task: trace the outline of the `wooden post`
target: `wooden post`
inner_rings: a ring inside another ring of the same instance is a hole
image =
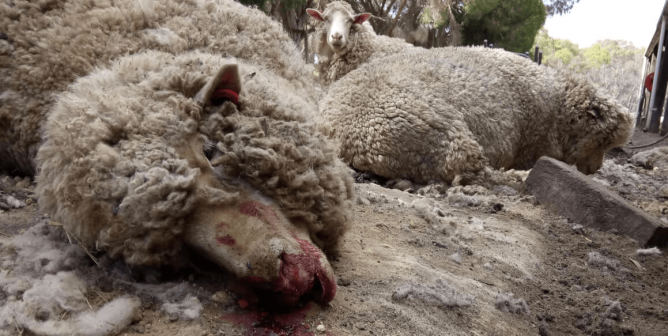
[[[663,51],[663,48],[665,44],[666,22],[666,18],[665,14],[662,18],[661,31],[659,44],[657,46],[657,52],[656,65],[649,110],[649,127],[648,131],[651,133],[658,133],[660,126],[660,120],[664,103],[666,91],[666,85],[668,81],[668,62],[664,61],[665,55]]]
[[[543,51],[541,51],[539,52],[538,65],[540,65],[542,64]]]
[[[535,48],[534,58],[534,62],[538,63],[538,59],[539,47],[537,44]]]
[[[647,68],[648,58],[644,56],[643,68],[642,72],[640,89],[639,98],[639,103],[637,109],[636,128],[642,128],[642,122],[643,109],[645,94],[645,78],[647,75]]]

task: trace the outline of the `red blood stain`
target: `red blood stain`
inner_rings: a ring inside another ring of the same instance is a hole
[[[334,298],[336,291],[336,284],[333,278],[328,275],[320,261],[323,256],[319,249],[309,242],[298,238],[291,232],[292,237],[299,243],[303,254],[291,254],[283,253],[281,257],[282,261],[278,278],[272,280],[270,284],[274,291],[283,295],[284,304],[293,304],[297,302],[301,296],[311,291],[316,277],[320,282],[322,286],[322,296],[316,300],[324,303],[329,302]],[[241,204],[239,209],[242,214],[259,218],[270,224],[276,231],[279,219],[273,208],[255,201],[248,201]],[[268,281],[256,276],[246,278],[251,282],[255,284],[267,283]]]
[[[238,305],[242,308],[247,308],[249,305],[248,301],[243,299],[239,299],[238,301]]]
[[[223,236],[225,237],[216,236],[216,239],[219,244],[224,245],[231,246],[235,245],[235,239],[228,234],[229,235]]]
[[[284,314],[273,314],[265,312],[249,312],[238,314],[233,313],[224,315],[220,318],[246,328],[243,334],[245,336],[314,336],[314,333],[310,331],[309,325],[304,323],[308,312],[313,308],[309,303],[302,308],[292,312]],[[333,335],[328,332],[327,336]]]

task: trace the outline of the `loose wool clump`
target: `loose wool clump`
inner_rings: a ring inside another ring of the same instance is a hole
[[[646,151],[642,151],[632,156],[633,157],[629,160],[636,165],[642,166],[648,169],[652,169],[655,168],[664,170],[668,170],[668,146],[663,146],[661,147],[656,147]]]
[[[351,18],[355,16],[355,12],[349,3],[342,1],[333,1],[328,3],[320,16],[323,20],[317,19],[316,31],[312,50],[318,57],[317,69],[322,83],[328,85],[344,76],[364,63],[390,55],[401,53],[405,55],[426,51],[427,49],[415,46],[402,39],[390,37],[383,35],[377,35],[368,21],[352,24],[349,28],[348,40],[340,50],[333,50],[327,40],[331,32],[323,21],[331,17],[334,12],[340,12]]]
[[[0,33],[6,38],[0,38],[0,170],[13,174],[35,175],[36,169],[34,158],[41,143],[41,127],[55,101],[54,97],[65,89],[77,78],[88,75],[94,68],[109,65],[120,56],[152,50],[176,54],[197,50],[223,56],[236,57],[270,70],[290,82],[308,100],[315,102],[319,96],[318,87],[308,72],[295,45],[279,24],[258,10],[249,8],[231,0],[186,0],[182,1],[126,0],[115,1],[55,0],[38,1],[15,0],[0,2]]]
[[[633,127],[633,119],[625,108],[600,94],[595,86],[583,78],[534,63],[503,50],[478,47],[449,47],[434,49],[411,56],[393,55],[365,64],[330,86],[320,105],[322,131],[338,140],[340,157],[355,168],[393,179],[408,179],[420,184],[435,180],[462,183],[480,180],[491,173],[485,167],[499,169],[530,169],[541,156],[548,156],[575,165],[582,173],[591,174],[600,168],[605,152],[628,141]]]
[[[85,282],[71,270],[91,262],[79,246],[61,242],[66,238],[58,236],[58,231],[62,232],[60,227],[48,225],[43,222],[34,226],[24,233],[15,237],[0,249],[0,336],[13,335],[12,331],[18,332],[17,328],[39,335],[82,335],[98,336],[115,335],[130,324],[140,306],[139,300],[135,298],[119,297],[105,304],[97,310],[91,310],[87,300],[88,288]]]

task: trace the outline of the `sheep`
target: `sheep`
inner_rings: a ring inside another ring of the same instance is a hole
[[[311,293],[318,302],[331,302],[336,292],[335,277],[325,255],[333,251],[350,224],[353,194],[351,170],[337,158],[333,143],[317,131],[313,120],[317,110],[318,91],[314,90],[296,47],[278,24],[262,13],[229,0],[137,2],[131,0],[99,1],[72,0],[34,3],[15,1],[16,7],[3,7],[19,23],[4,24],[16,62],[28,62],[11,67],[7,74],[23,83],[10,86],[2,113],[19,111],[17,103],[24,102],[28,107],[9,123],[13,130],[2,135],[2,141],[9,142],[14,131],[22,138],[9,151],[25,161],[16,163],[34,167],[39,208],[87,249],[105,251],[111,258],[122,258],[130,265],[171,265],[186,244],[280,303],[292,305]],[[32,25],[47,29],[21,32],[14,28]]]
[[[601,167],[605,151],[628,142],[634,122],[626,109],[599,93],[594,85],[581,77],[542,66],[503,50],[478,47],[445,47],[407,58],[403,55],[390,56],[365,64],[330,86],[319,107],[321,131],[339,142],[339,157],[355,168],[393,179],[407,179],[417,183],[440,181],[453,184],[486,183],[494,169],[531,169],[540,156],[548,156],[576,166],[583,173],[592,174]]]
[[[318,22],[318,27],[315,33],[315,43],[311,44],[318,59],[317,69],[321,83],[326,86],[339,79],[362,64],[382,57],[399,53],[410,54],[418,53],[428,50],[421,47],[417,47],[400,39],[376,34],[367,20],[372,16],[368,13],[362,13],[356,14],[350,5],[343,1],[333,1],[326,5],[325,9],[322,13],[315,9],[307,9],[307,13]]]
[[[41,125],[53,103],[55,95],[65,90],[72,81],[89,73],[97,66],[109,65],[111,61],[125,54],[151,50],[157,50],[174,53],[196,50],[207,51],[244,59],[272,70],[297,85],[297,89],[305,92],[304,98],[316,101],[320,96],[319,87],[306,69],[296,45],[284,31],[281,25],[258,10],[249,8],[230,0],[195,0],[175,1],[131,0],[116,1],[50,0],[44,1],[15,0],[0,2],[0,170],[14,175],[33,176],[36,170],[34,158],[41,143]]]

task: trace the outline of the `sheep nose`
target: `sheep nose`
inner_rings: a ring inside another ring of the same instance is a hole
[[[341,34],[337,32],[337,33],[332,34],[332,38],[335,40],[337,40],[337,41],[342,39],[342,35]]]
[[[301,298],[308,294],[312,296],[314,300],[321,303],[325,303],[330,301],[334,298],[337,288],[333,270],[323,253],[309,241],[295,238],[301,247],[302,253],[294,254],[283,252],[280,256],[280,263],[278,277],[272,280],[268,284],[267,280],[257,277],[250,277],[248,282],[267,288],[272,292],[275,302],[289,306],[293,306],[297,304]]]

